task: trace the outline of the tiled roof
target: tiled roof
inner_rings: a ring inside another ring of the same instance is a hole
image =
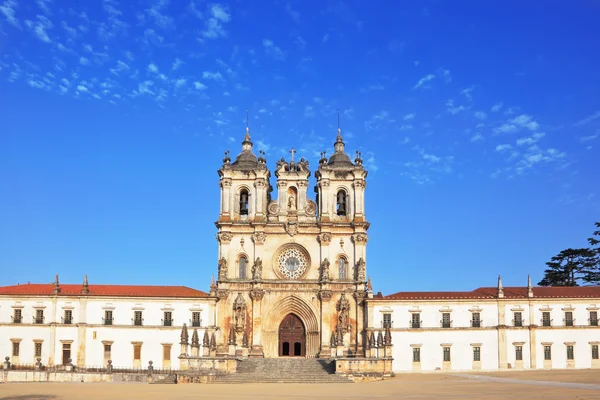
[[[385,296],[375,296],[374,300],[435,300],[454,299],[458,300],[463,299],[496,299],[498,291],[496,287],[481,287],[472,291],[454,292],[400,292]],[[533,298],[600,298],[600,286],[586,286],[584,287],[533,287]],[[504,298],[527,298],[528,291],[527,287],[503,287]]]
[[[89,296],[131,297],[177,297],[194,298],[209,297],[207,293],[184,286],[165,286],[109,285],[101,285],[89,284]],[[53,296],[54,284],[29,284],[25,284],[0,287],[0,296],[13,295],[34,295]],[[60,291],[59,296],[76,296],[81,295],[82,289],[82,284],[60,284]]]

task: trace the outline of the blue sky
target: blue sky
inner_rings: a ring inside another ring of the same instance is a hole
[[[598,169],[600,142],[600,45],[600,3],[593,1],[463,1],[399,1],[391,2],[335,1],[214,2],[161,0],[117,1],[0,0],[0,285],[28,282],[50,282],[56,272],[64,282],[77,283],[88,273],[91,283],[186,285],[206,290],[216,269],[217,251],[214,224],[218,214],[218,170],[225,149],[238,154],[245,127],[245,108],[250,110],[250,127],[256,151],[265,149],[270,168],[293,147],[316,168],[319,151],[332,151],[339,111],[348,152],[362,151],[369,174],[365,206],[371,224],[367,266],[376,291],[425,290],[467,290],[495,284],[500,273],[506,285],[525,285],[528,272],[538,282],[548,259],[564,248],[584,246],[600,216]]]

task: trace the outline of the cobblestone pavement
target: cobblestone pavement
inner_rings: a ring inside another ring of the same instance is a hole
[[[591,399],[600,400],[600,384],[572,382],[575,378],[599,382],[600,371],[585,370],[573,372],[572,380],[568,381],[565,375],[557,374],[556,379],[549,379],[547,371],[534,371],[523,375],[527,379],[519,379],[508,375],[504,377],[488,374],[402,374],[392,379],[381,382],[369,382],[353,384],[277,384],[211,385],[194,384],[182,385],[161,385],[109,383],[84,384],[38,383],[0,384],[0,400],[98,400],[102,399],[119,400],[123,399],[142,400],[167,400],[172,399],[183,400],[205,398],[213,400],[230,399],[317,399],[321,398],[330,400],[367,399],[412,399],[417,400],[436,399],[527,400],[531,399],[558,400],[575,399],[582,400]],[[536,379],[536,372],[544,379],[540,380]]]

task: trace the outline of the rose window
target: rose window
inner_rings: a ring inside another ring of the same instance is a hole
[[[285,249],[279,256],[278,259],[278,263],[280,271],[284,276],[290,279],[297,279],[306,271],[307,267],[307,263],[306,258],[300,250],[296,248]]]

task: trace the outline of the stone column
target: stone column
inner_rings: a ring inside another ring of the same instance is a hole
[[[85,367],[86,363],[86,345],[87,317],[86,319],[87,311],[87,297],[81,297],[80,299],[79,320],[77,324],[78,332],[78,341],[77,362],[77,366],[81,367]]]
[[[365,304],[364,300],[366,297],[366,292],[362,291],[358,291],[354,293],[354,297],[356,302],[356,318],[355,341],[355,354],[361,356],[364,354],[364,349],[365,343],[368,338],[366,335],[366,330],[364,325],[365,319],[364,308],[365,310]]]
[[[264,179],[260,178],[255,181],[254,185],[256,194],[254,203],[255,205],[255,217],[258,219],[264,219],[266,212],[266,205],[267,204],[263,203],[266,184]]]
[[[329,357],[333,354],[334,348],[330,350],[331,336],[334,332],[330,325],[331,323],[331,304],[332,292],[328,289],[328,285],[324,284],[318,294],[320,300],[321,316],[321,350],[318,357],[325,358]]]
[[[231,220],[232,216],[231,213],[232,211],[230,207],[232,199],[231,198],[231,186],[232,182],[230,178],[225,178],[221,180],[222,194],[222,215],[229,217]]]
[[[364,221],[364,194],[366,183],[364,179],[358,179],[354,181],[353,185],[355,192],[355,204],[354,208],[355,214],[355,221]]]
[[[499,369],[504,370],[508,368],[507,363],[507,331],[505,311],[505,305],[500,299],[497,303],[498,311],[498,363]]]
[[[536,327],[537,327],[535,319],[534,308],[533,304],[530,301],[528,305],[529,313],[529,343],[530,365],[530,369],[537,369],[537,355],[536,332]]]
[[[48,365],[53,365],[56,358],[57,360],[56,353],[56,326],[58,317],[57,310],[57,297],[53,297],[52,300],[53,319],[54,319],[50,325],[50,344],[49,342],[50,349],[49,354]]]
[[[322,203],[322,209],[321,220],[329,220],[331,217],[330,202],[331,202],[329,189],[330,183],[329,179],[322,179],[320,187],[321,188],[320,199]]]
[[[258,287],[255,287],[250,293],[249,295],[252,301],[252,336],[251,345],[248,356],[253,357],[260,358],[264,357],[264,350],[262,344],[262,334],[261,330],[262,322],[261,308],[264,295],[264,291]]]

